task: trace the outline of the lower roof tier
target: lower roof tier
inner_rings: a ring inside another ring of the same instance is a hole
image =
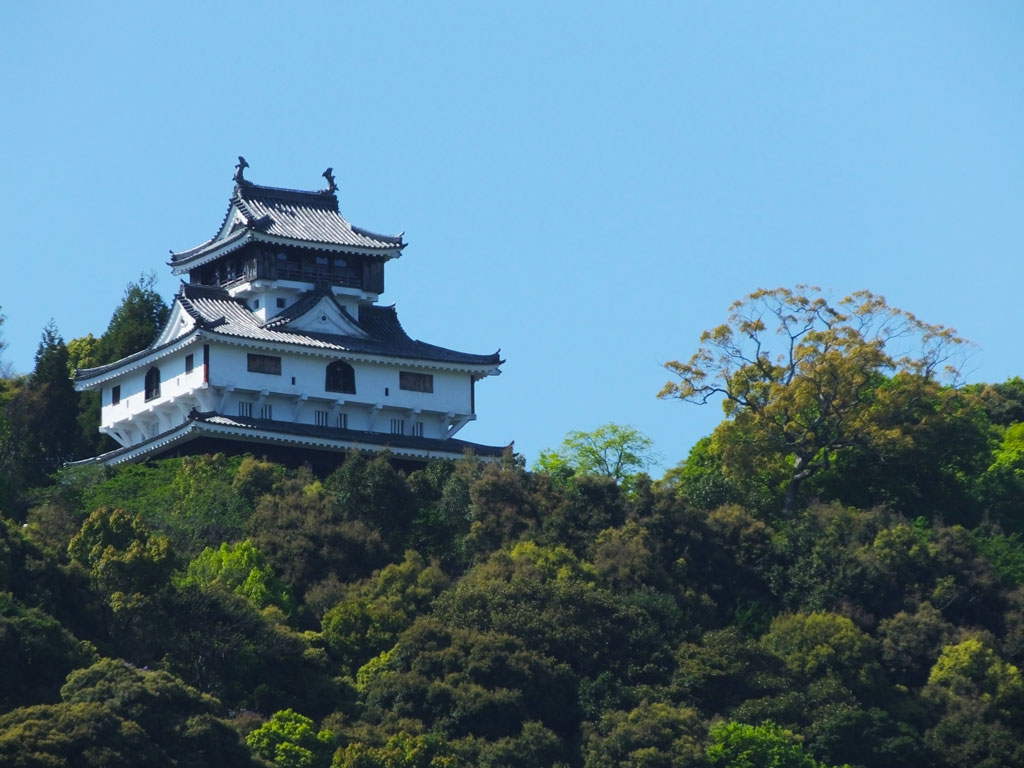
[[[282,450],[308,452],[310,461],[319,456],[322,464],[323,454],[338,456],[352,451],[385,452],[406,463],[425,463],[433,459],[460,459],[468,453],[484,461],[495,461],[513,446],[489,446],[451,438],[441,439],[373,432],[224,415],[211,412],[203,413],[192,411],[184,423],[143,442],[114,450],[71,465],[100,464],[106,466],[139,462],[179,455],[190,455],[216,451],[279,455]]]

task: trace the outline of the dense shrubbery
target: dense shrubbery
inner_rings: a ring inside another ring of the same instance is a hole
[[[105,472],[65,469],[36,499],[23,526],[8,520],[0,537],[0,625],[5,648],[0,753],[46,763],[80,752],[88,764],[190,764],[198,750],[232,764],[319,766],[650,766],[829,765],[896,766],[917,760],[938,766],[1023,765],[1024,684],[1016,662],[1024,648],[1023,546],[1011,516],[967,530],[944,510],[917,508],[913,520],[887,507],[857,509],[836,498],[770,514],[740,494],[731,505],[701,504],[693,489],[714,469],[714,453],[701,444],[689,464],[656,483],[636,475],[627,489],[601,476],[526,472],[512,457],[499,464],[440,463],[403,477],[385,459],[353,457],[326,479],[249,458],[193,457]],[[984,508],[984,479],[1003,453],[994,437],[989,462],[975,478],[978,509]]]

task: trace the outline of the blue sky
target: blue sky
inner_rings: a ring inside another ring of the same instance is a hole
[[[5,115],[0,152],[4,279],[0,287],[6,362],[29,372],[42,327],[52,317],[65,338],[102,333],[128,282],[153,269],[168,300],[178,287],[164,263],[168,254],[210,238],[225,211],[237,154],[245,155],[253,182],[318,189],[325,166],[335,167],[343,213],[355,224],[384,233],[405,232],[410,247],[388,269],[386,295],[412,336],[468,352],[504,352],[505,373],[478,386],[478,418],[459,437],[497,445],[513,440],[530,461],[572,429],[590,429],[610,421],[631,424],[653,437],[664,467],[674,465],[722,416],[717,407],[657,401],[665,360],[690,357],[702,330],[725,320],[729,303],[757,288],[816,283],[838,297],[865,287],[926,320],[953,326],[978,345],[967,367],[971,381],[999,381],[1024,372],[1020,292],[1024,272],[1024,3],[522,2],[518,3],[243,3],[122,3],[6,4],[0,12],[0,75]]]

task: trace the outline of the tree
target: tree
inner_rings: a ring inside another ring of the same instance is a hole
[[[219,549],[207,548],[189,563],[182,581],[182,585],[194,585],[204,589],[219,587],[246,598],[259,610],[273,604],[288,614],[292,610],[293,602],[287,586],[278,579],[262,554],[250,541],[246,540],[235,545],[221,544]]]
[[[154,287],[157,281],[155,273],[142,274],[138,281],[127,284],[122,301],[113,314],[106,331],[94,347],[92,356],[97,364],[110,363],[146,348],[153,341],[168,319],[169,309]]]
[[[0,378],[10,378],[13,373],[10,363],[0,361]],[[3,339],[1,334],[0,336],[0,355],[6,349],[7,343]],[[6,317],[2,314],[0,314],[0,327],[2,327]]]
[[[40,409],[35,412],[35,430],[42,452],[42,466],[48,472],[55,471],[66,460],[72,458],[78,439],[78,395],[70,378],[68,349],[52,319],[44,329],[35,357],[35,368],[29,385],[38,393]]]
[[[328,730],[315,731],[313,720],[290,709],[286,709],[275,713],[267,723],[250,733],[245,741],[258,754],[281,768],[314,768],[318,766],[327,766],[334,742],[334,735]]]
[[[804,752],[800,738],[769,720],[757,726],[730,721],[711,727],[711,743],[706,752],[708,768],[826,768]]]
[[[588,432],[574,430],[567,433],[559,449],[542,451],[536,464],[536,469],[553,474],[566,473],[574,475],[595,474],[611,478],[618,483],[627,483],[639,473],[652,465],[656,459],[652,440],[632,426],[608,423]]]
[[[727,420],[715,433],[736,472],[749,472],[768,455],[780,459],[786,471],[785,510],[795,509],[801,483],[827,465],[837,452],[852,446],[881,450],[888,445],[907,443],[898,416],[920,389],[930,389],[939,381],[955,381],[959,372],[953,361],[965,342],[951,328],[924,323],[909,312],[888,306],[883,298],[861,290],[833,304],[817,288],[800,285],[794,289],[759,290],[732,304],[729,322],[702,333],[699,350],[686,362],[670,361],[664,366],[680,380],[667,382],[658,396],[702,404],[721,397]],[[890,376],[918,386],[905,386],[888,393],[882,385]]]
[[[584,750],[584,768],[679,768],[702,765],[700,744],[705,728],[695,710],[659,702],[650,702],[645,700],[631,711],[608,711],[603,715],[594,732],[587,738]]]

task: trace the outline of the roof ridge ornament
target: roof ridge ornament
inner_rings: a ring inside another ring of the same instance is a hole
[[[249,165],[243,156],[238,156],[238,163],[235,167],[236,170],[233,179],[237,185],[244,186],[250,186],[252,182],[244,178],[244,170],[249,167]]]
[[[338,188],[333,173],[333,167],[328,167],[322,175],[328,181],[328,186],[326,190],[322,190],[323,193],[328,195],[335,194]]]

